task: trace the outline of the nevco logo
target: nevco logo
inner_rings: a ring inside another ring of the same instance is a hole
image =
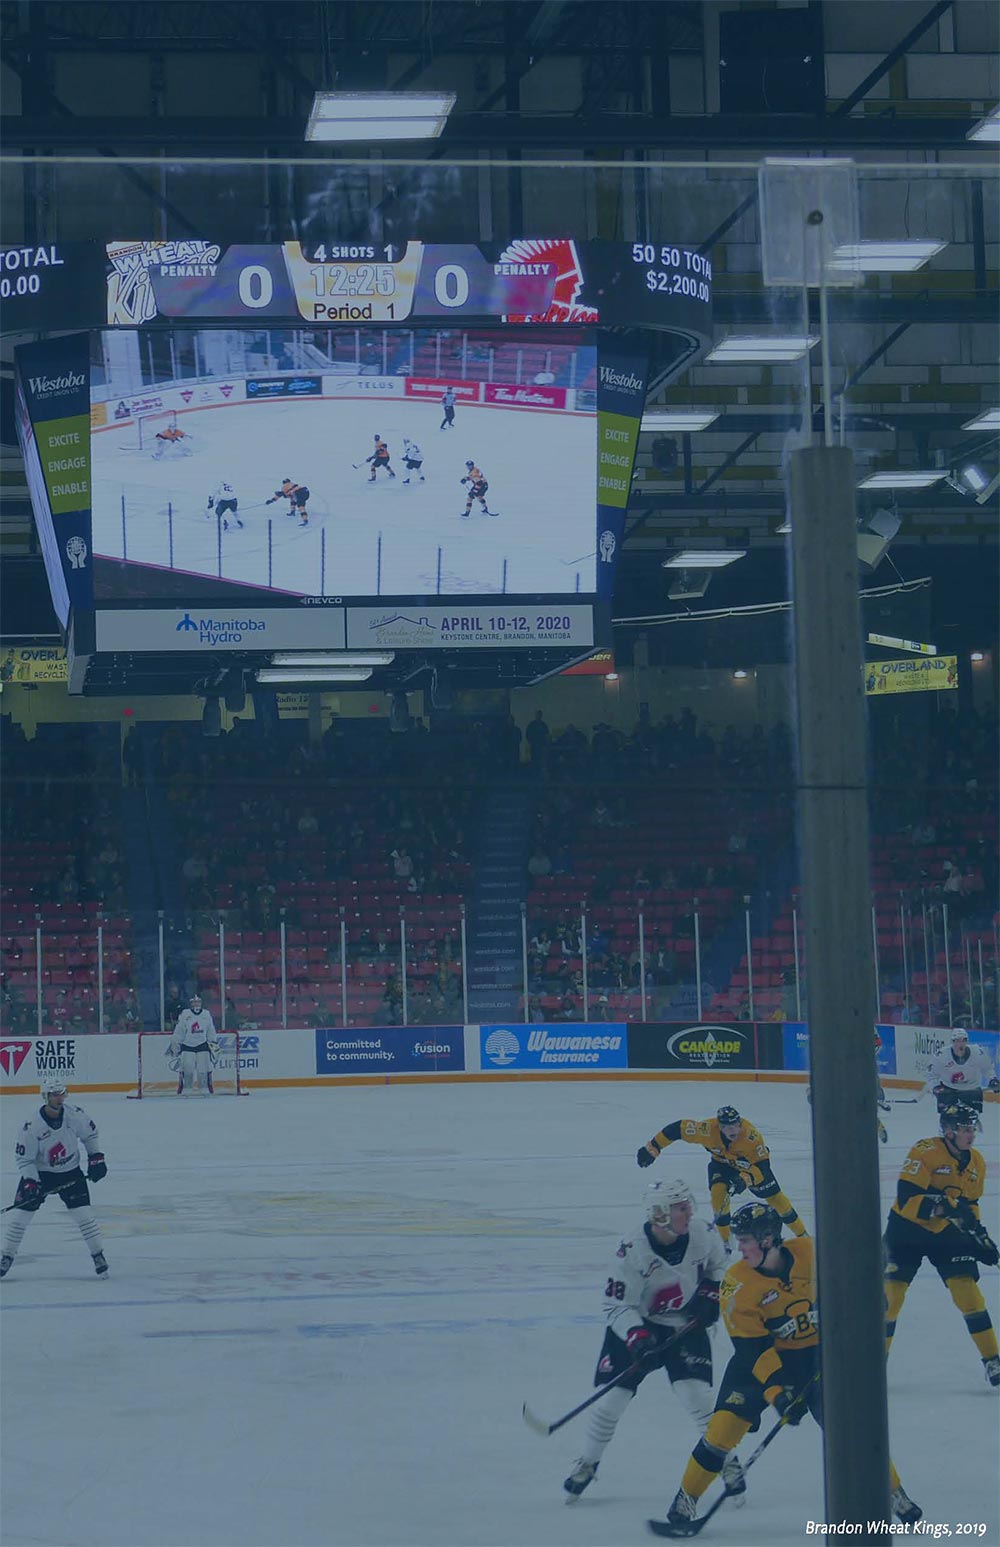
[[[745,1035],[739,1028],[722,1026],[696,1025],[679,1030],[667,1039],[667,1049],[671,1056],[679,1060],[689,1060],[710,1067],[719,1063],[724,1064],[740,1054],[745,1044]]]
[[[39,376],[29,378],[28,384],[35,398],[43,398],[58,393],[73,391],[84,386],[85,378],[83,373],[71,372],[65,375],[57,377]]]
[[[608,366],[600,366],[599,375],[602,385],[620,390],[639,392],[644,390],[644,384],[642,380],[630,372],[621,371]]]

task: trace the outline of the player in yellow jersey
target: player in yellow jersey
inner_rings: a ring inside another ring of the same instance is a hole
[[[709,1152],[708,1181],[715,1225],[724,1241],[729,1239],[731,1199],[749,1189],[758,1199],[768,1201],[796,1236],[805,1236],[805,1226],[772,1172],[768,1148],[759,1131],[732,1106],[719,1107],[716,1117],[701,1120],[683,1119],[668,1124],[639,1149],[636,1162],[643,1167],[651,1165],[661,1151],[678,1140],[703,1146]]]
[[[982,1359],[987,1381],[993,1388],[1000,1388],[1000,1360],[997,1336],[978,1284],[980,1262],[993,1266],[1000,1262],[1000,1252],[982,1224],[978,1213],[986,1171],[984,1158],[973,1146],[977,1121],[977,1112],[958,1101],[946,1107],[940,1116],[941,1136],[919,1140],[911,1149],[898,1178],[896,1198],[889,1213],[885,1235],[885,1279],[887,1352],[905,1296],[924,1258],[930,1262],[950,1292]]]
[[[742,1259],[729,1265],[720,1291],[721,1311],[735,1350],[720,1384],[716,1405],[706,1431],[692,1453],[665,1522],[655,1522],[656,1533],[673,1537],[694,1536],[700,1528],[697,1512],[698,1501],[723,1470],[727,1457],[756,1424],[769,1403],[788,1424],[798,1424],[808,1409],[819,1424],[822,1420],[818,1322],[813,1241],[806,1235],[783,1242],[779,1216],[769,1204],[755,1203],[743,1207],[733,1216],[732,1229]],[[892,1510],[902,1522],[913,1524],[922,1519],[922,1512],[906,1494],[891,1463]]]

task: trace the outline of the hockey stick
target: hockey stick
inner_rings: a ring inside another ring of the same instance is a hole
[[[556,1421],[547,1423],[533,1412],[525,1402],[522,1408],[522,1415],[527,1425],[535,1432],[546,1437],[551,1435],[600,1399],[609,1391],[620,1386],[642,1369],[644,1361],[655,1355],[659,1357],[671,1349],[686,1335],[697,1328],[699,1324],[696,1320],[692,1320],[674,1334],[669,1340],[646,1353],[615,1378],[601,1386],[586,1399]]]
[[[687,1521],[682,1525],[674,1526],[668,1521],[648,1519],[647,1524],[654,1535],[665,1537],[690,1537],[698,1535],[712,1517],[728,1499],[744,1489],[725,1486],[722,1493],[714,1502],[701,1519]],[[788,1410],[764,1437],[742,1465],[743,1478],[754,1465],[783,1428],[789,1423]],[[810,1389],[820,1378],[817,1370],[796,1395],[789,1410],[803,1400]]]
[[[41,1202],[44,1202],[48,1196],[60,1194],[75,1185],[75,1181],[65,1183],[58,1187],[48,1189],[42,1196]],[[23,1206],[16,1202],[15,1203],[0,1210],[0,1214],[12,1211]],[[27,1212],[36,1212],[36,1210],[30,1210]]]
[[[891,1098],[893,1105],[902,1104],[916,1104],[921,1100],[920,1096],[912,1098]]]

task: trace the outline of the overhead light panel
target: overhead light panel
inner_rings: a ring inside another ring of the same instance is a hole
[[[640,426],[641,432],[695,432],[705,429],[719,417],[718,412],[687,410],[652,410],[643,415]]]
[[[787,520],[775,529],[775,535],[785,535],[790,534],[792,530],[790,521]]]
[[[341,667],[346,666],[371,667],[391,665],[395,657],[395,651],[361,651],[355,652],[333,651],[305,651],[301,652],[276,652],[271,659],[272,667],[323,667],[328,666]]]
[[[874,473],[863,479],[857,487],[864,489],[919,489],[929,487],[946,478],[946,470],[903,471],[897,470]]]
[[[907,239],[894,241],[864,241],[838,246],[833,253],[832,266],[837,269],[856,269],[866,272],[912,272],[920,268],[948,245],[946,241],[930,239]]]
[[[735,335],[721,341],[706,356],[707,361],[717,363],[787,363],[800,359],[819,341],[817,336],[789,335],[759,335],[739,336]]]
[[[993,430],[1000,429],[1000,407],[995,407],[987,410],[976,418],[963,424],[963,430]]]
[[[681,569],[712,569],[724,567],[746,556],[746,550],[715,549],[717,550],[683,550],[663,562],[661,567]]]
[[[262,685],[288,684],[292,683],[320,685],[333,682],[342,683],[367,681],[372,675],[372,668],[324,666],[325,667],[303,667],[261,668],[257,673],[257,682]]]
[[[967,134],[967,139],[982,142],[993,142],[1000,141],[1000,106],[976,124]]]
[[[438,137],[456,100],[455,92],[316,92],[305,135],[306,141],[343,142],[367,142],[393,140],[414,140]]]

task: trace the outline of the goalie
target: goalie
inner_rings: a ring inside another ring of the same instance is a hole
[[[177,1095],[180,1096],[193,1087],[195,1075],[203,1093],[214,1095],[213,1070],[219,1054],[219,1045],[213,1018],[210,1011],[204,1009],[200,994],[194,993],[190,998],[188,1006],[180,1013],[166,1050],[169,1067],[178,1074]]]
[[[193,450],[190,436],[174,422],[167,425],[156,433],[154,440],[153,459],[160,460],[166,455],[171,457],[190,456]]]

